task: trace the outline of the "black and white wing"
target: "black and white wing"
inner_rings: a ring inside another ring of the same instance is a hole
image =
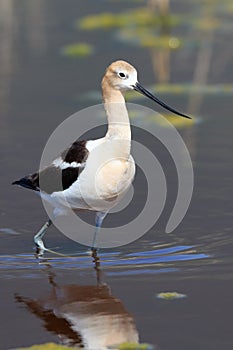
[[[86,146],[87,141],[75,141],[70,148],[66,150],[48,166],[44,169],[39,172],[34,173],[24,177],[12,183],[35,191],[42,191],[50,194],[58,191],[62,191],[70,187],[78,178],[80,174],[85,167],[86,162],[89,152]]]

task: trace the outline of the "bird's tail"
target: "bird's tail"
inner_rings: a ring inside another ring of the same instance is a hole
[[[35,191],[39,191],[39,187],[38,186],[37,181],[35,181],[35,177],[34,174],[22,178],[13,182],[12,181],[12,185],[18,185],[22,187],[30,189]]]

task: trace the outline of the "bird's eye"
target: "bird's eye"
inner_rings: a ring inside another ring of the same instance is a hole
[[[119,72],[118,75],[121,79],[126,79],[128,77],[125,73],[121,72]]]

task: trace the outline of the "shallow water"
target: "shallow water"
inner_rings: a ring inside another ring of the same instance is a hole
[[[135,64],[140,70],[140,80],[146,86],[154,85],[155,81],[150,50],[119,43],[113,30],[92,33],[74,30],[74,21],[83,15],[103,11],[121,11],[126,5],[122,2],[100,1],[97,9],[94,1],[85,2],[70,0],[65,3],[59,0],[30,2],[2,0],[0,4],[0,18],[4,21],[1,29],[0,102],[1,126],[0,130],[1,176],[1,222],[0,226],[1,248],[0,252],[1,310],[0,349],[8,349],[51,341],[75,344],[103,344],[108,336],[116,341],[119,335],[155,345],[155,349],[167,350],[190,349],[229,350],[233,348],[232,324],[232,217],[232,136],[233,120],[231,116],[232,90],[211,93],[195,94],[166,94],[161,96],[182,111],[196,115],[198,120],[190,127],[184,125],[179,130],[190,152],[193,161],[195,180],[193,198],[189,209],[182,223],[170,234],[163,233],[175,196],[177,181],[173,178],[174,170],[163,150],[158,148],[157,154],[168,173],[168,181],[171,194],[161,219],[149,232],[140,239],[126,246],[100,251],[95,265],[86,248],[70,240],[52,227],[45,239],[46,245],[66,257],[48,254],[40,262],[34,257],[32,239],[33,235],[47,218],[40,200],[29,191],[19,189],[10,185],[12,181],[37,168],[44,145],[52,131],[68,116],[77,110],[100,101],[94,92],[98,89],[102,73],[109,62],[118,58],[123,58]],[[226,27],[227,20],[232,20],[233,13],[228,11],[227,15],[221,14],[224,24],[211,32],[211,51],[203,59],[203,63],[209,57],[209,71],[206,84],[232,84],[232,63],[233,49]],[[185,49],[172,54],[170,63],[171,83],[188,82],[192,84],[199,49],[195,46],[191,50]],[[61,47],[77,41],[86,41],[98,45],[95,54],[84,58],[70,58],[60,55]],[[196,10],[195,2],[176,1],[171,8],[176,13],[189,13]],[[123,222],[129,213],[110,214],[106,220],[105,227],[115,227]],[[156,298],[159,292],[176,292],[187,295],[186,299],[164,300]],[[144,201],[145,194],[139,190],[144,178],[140,171],[136,180],[138,205]],[[136,128],[133,136],[144,144],[153,142]],[[65,320],[72,315],[76,330],[75,332]],[[186,30],[187,39],[193,39],[192,30]],[[151,123],[152,130],[156,125],[146,120],[138,124]],[[139,5],[128,3],[127,8]],[[130,209],[133,214],[137,206]],[[174,35],[180,31],[174,28]]]

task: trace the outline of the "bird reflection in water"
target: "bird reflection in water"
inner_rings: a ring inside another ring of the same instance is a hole
[[[101,282],[101,272],[99,264],[99,259],[95,250],[93,253],[94,265],[97,281],[96,285],[59,285],[55,280],[56,275],[51,266],[47,266],[48,279],[52,289],[45,297],[38,299],[33,299],[16,294],[15,297],[17,302],[22,303],[26,306],[31,313],[35,315],[44,322],[44,329],[57,335],[61,344],[73,346],[80,346],[89,349],[105,349],[109,346],[117,345],[126,342],[138,343],[138,335],[133,318],[127,311],[121,301],[113,296],[109,287]]]

